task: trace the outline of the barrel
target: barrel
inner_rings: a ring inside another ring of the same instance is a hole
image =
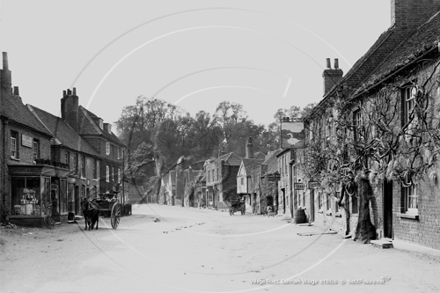
[[[304,209],[297,209],[295,215],[295,222],[296,224],[307,223],[307,218]]]

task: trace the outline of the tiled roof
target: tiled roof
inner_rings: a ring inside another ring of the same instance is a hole
[[[274,172],[278,171],[278,164],[277,155],[283,151],[283,149],[278,149],[274,151],[269,153],[266,157],[265,161],[262,164],[267,166],[267,169],[264,175],[269,174],[276,173]]]
[[[249,175],[251,170],[256,168],[262,164],[264,160],[262,159],[254,159],[242,158],[242,160],[244,167],[248,174]]]
[[[266,156],[263,152],[257,152],[254,154],[254,158],[257,159],[262,159],[264,160]]]
[[[71,149],[81,152],[89,154],[95,156],[99,156],[96,150],[64,121],[60,118],[53,115],[45,111],[31,105],[27,105],[30,109],[41,121],[57,140],[61,142],[61,144]]]
[[[1,115],[5,116],[10,120],[27,126],[49,137],[52,137],[52,135],[36,118],[30,111],[22,102],[20,97],[2,93],[2,100],[3,102]]]
[[[440,33],[440,11],[422,25],[416,29],[413,33],[398,46],[395,49],[373,73],[365,82],[363,86],[368,87],[374,84],[415,60],[425,53],[438,46]],[[360,92],[362,88],[357,90]]]
[[[110,141],[121,146],[125,146],[113,132],[111,134],[104,130],[99,128],[99,127],[93,120],[93,118],[98,118],[98,116],[81,106],[80,105],[81,112],[85,114],[85,117],[81,117],[80,120],[81,121],[80,126],[80,133],[83,134],[100,135],[102,136],[109,141]],[[92,118],[90,119],[87,118]]]
[[[229,153],[221,156],[219,156],[216,160],[216,162],[220,162],[221,160],[225,161],[225,163],[231,166],[239,166],[241,163],[241,157],[232,152]]]

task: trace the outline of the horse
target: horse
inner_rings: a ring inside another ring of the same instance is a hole
[[[99,216],[99,210],[92,205],[85,197],[81,202],[82,211],[85,221],[85,230],[93,230],[96,222],[96,230],[98,230]]]

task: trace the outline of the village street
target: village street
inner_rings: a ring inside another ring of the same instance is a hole
[[[396,249],[382,249],[342,239],[341,235],[329,234],[301,236],[297,233],[315,234],[325,232],[316,227],[295,225],[280,217],[269,217],[250,215],[241,216],[238,212],[232,216],[225,212],[211,210],[149,204],[133,206],[133,215],[122,218],[117,230],[111,230],[109,219],[101,219],[98,231],[83,231],[83,221],[73,224],[65,224],[53,230],[32,228],[18,229],[1,229],[1,292],[254,292],[440,292],[438,277],[440,258]]]

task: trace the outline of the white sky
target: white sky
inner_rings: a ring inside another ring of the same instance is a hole
[[[390,25],[390,0],[384,0],[301,0],[250,0],[232,1],[226,0],[86,1],[23,1],[1,0],[1,51],[7,51],[13,85],[19,85],[22,101],[58,115],[63,90],[76,86],[81,104],[111,124],[120,117],[123,106],[134,104],[137,95],[152,96],[177,104],[192,114],[202,109],[213,114],[217,105],[224,99],[242,104],[250,117],[257,123],[267,124],[273,121],[273,116],[277,109],[296,105],[302,107],[311,102],[318,102],[323,96],[322,72],[325,66],[325,58],[339,58],[339,67],[346,73]]]

